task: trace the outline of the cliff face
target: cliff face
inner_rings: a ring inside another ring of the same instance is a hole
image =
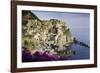
[[[60,56],[66,56],[64,55],[68,56],[71,55],[71,50],[69,49],[68,48],[72,45],[73,41],[74,41],[72,35],[71,37],[71,33],[68,27],[69,26],[66,26],[64,22],[60,20],[55,19],[47,20],[43,20],[41,21],[36,15],[29,11],[26,11],[22,12],[22,43],[23,47],[27,48],[33,55],[36,51],[47,52],[49,54],[56,54]]]

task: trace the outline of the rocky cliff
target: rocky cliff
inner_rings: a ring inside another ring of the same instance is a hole
[[[51,60],[52,59],[52,60],[59,60],[59,59],[63,59],[64,57],[67,57],[73,55],[73,51],[70,48],[72,44],[76,42],[76,43],[79,43],[77,40],[74,39],[71,34],[69,27],[67,25],[65,22],[62,21],[57,19],[50,19],[50,20],[41,20],[33,13],[31,11],[22,11],[22,47],[30,52],[30,54],[35,55],[38,53],[38,57],[41,57],[41,55],[43,55],[44,54],[47,55],[46,57],[45,56],[42,56],[42,58],[45,57],[45,59],[47,60],[47,56],[48,56],[48,60]],[[56,54],[56,57],[55,57]],[[25,51],[24,52],[25,53]],[[51,57],[53,57],[51,58]],[[39,60],[39,58],[38,59]],[[53,58],[53,59],[52,58]]]

